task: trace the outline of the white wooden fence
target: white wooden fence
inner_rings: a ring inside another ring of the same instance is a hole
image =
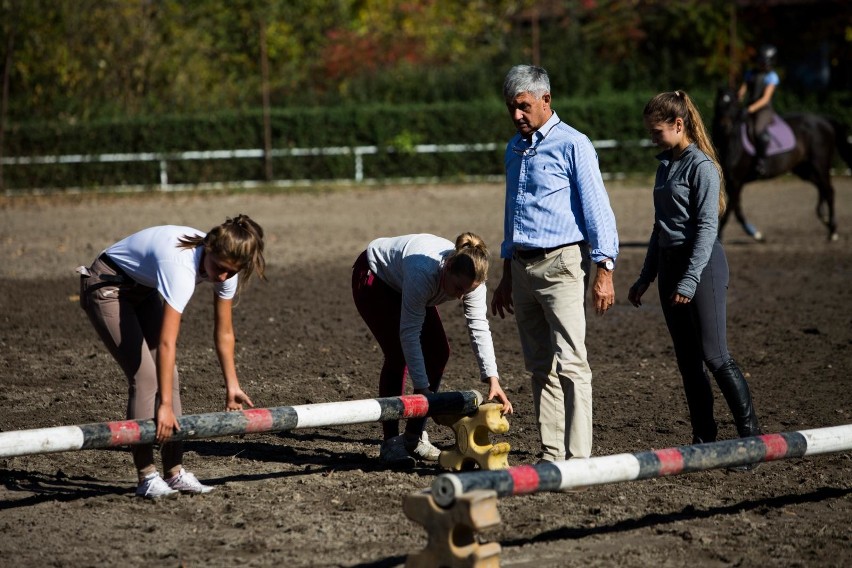
[[[265,157],[264,149],[246,149],[155,153],[75,154],[47,156],[3,157],[0,161],[4,166],[131,162],[159,162],[159,184],[125,186],[106,188],[109,192],[158,190],[163,191],[179,191],[189,189],[218,189],[227,187],[298,186],[317,184],[334,184],[371,183],[377,181],[364,178],[363,156],[378,154],[379,146],[329,147],[272,149],[269,154],[271,158],[313,156],[353,156],[353,178],[330,180],[303,180],[281,179],[269,181],[234,181],[199,184],[169,184],[168,162],[196,160],[243,159],[260,159]],[[404,150],[420,154],[471,152],[493,152],[504,145],[495,143],[473,144],[420,144]],[[596,149],[614,149],[620,147],[648,147],[652,145],[648,139],[623,141],[609,139],[591,141]],[[33,188],[27,189],[6,190],[5,195],[49,193],[55,191],[70,193],[88,191],[93,189],[69,188],[46,190]],[[392,180],[398,182],[436,182],[438,178],[408,178]],[[621,178],[626,175],[622,172],[603,172],[605,179]],[[850,168],[839,171],[832,171],[833,175],[851,175]],[[502,176],[477,177],[492,182],[502,180]],[[392,153],[398,151],[393,147],[384,147],[383,151]]]
[[[200,184],[170,184],[167,165],[171,162],[195,160],[246,159],[261,159],[265,157],[264,149],[245,149],[205,151],[96,154],[79,154],[15,157],[3,157],[0,161],[4,166],[132,162],[159,162],[159,184],[124,186],[109,188],[105,191],[149,191],[154,188],[163,191],[178,191],[188,189],[215,189],[229,187],[289,186],[319,184],[333,184],[370,183],[376,180],[365,179],[363,160],[364,155],[373,155],[379,152],[379,146],[329,147],[272,149],[269,154],[270,158],[312,156],[353,156],[353,178],[330,180],[306,180],[236,181]],[[421,154],[471,152],[493,152],[504,146],[496,143],[474,144],[426,144],[416,145],[404,151]],[[616,140],[597,140],[592,142],[597,149],[609,149],[627,146],[651,146],[648,140],[620,142]],[[93,190],[80,188],[68,188],[49,190],[31,189],[6,189],[5,195],[48,193],[54,191],[70,193]],[[426,182],[437,181],[431,178],[408,178],[400,181]],[[621,177],[625,174],[607,172],[605,178]],[[384,147],[382,151],[397,152],[394,147]],[[502,176],[494,176],[494,180],[500,180]]]

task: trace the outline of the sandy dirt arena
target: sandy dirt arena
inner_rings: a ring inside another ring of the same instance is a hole
[[[236,307],[237,363],[243,388],[260,408],[376,397],[381,353],[353,306],[349,285],[352,261],[373,237],[428,231],[451,239],[464,230],[478,232],[497,253],[502,233],[503,189],[497,185],[368,188],[302,192],[0,199],[0,431],[123,420],[127,383],[78,306],[76,266],[87,263],[113,241],[152,224],[186,224],[205,230],[240,212],[253,216],[267,231],[268,282],[254,282]],[[135,474],[127,450],[89,450],[0,459],[0,557],[4,566],[30,567],[143,566],[399,566],[427,544],[426,531],[403,515],[403,497],[430,486],[439,469],[426,464],[409,471],[390,471],[378,464],[379,423],[187,441],[185,464],[216,489],[212,494],[153,503],[134,498]],[[850,566],[852,554],[852,451],[767,463],[750,474],[715,470],[637,482],[595,486],[581,492],[512,497],[500,500],[501,525],[481,533],[482,539],[502,544],[501,565],[518,567],[605,566]],[[746,186],[745,210],[769,240],[763,244],[749,242],[738,225],[727,226],[725,240],[731,271],[728,324],[730,349],[748,376],[765,433],[852,424],[852,178],[836,178],[840,242],[829,243],[815,213],[816,189],[792,177]],[[623,246],[616,273],[617,305],[602,319],[588,313],[588,345],[594,377],[595,456],[689,444],[691,438],[685,399],[654,286],[641,310],[628,305],[626,291],[638,275],[652,221],[650,181],[608,183]],[[184,316],[178,354],[185,414],[224,411],[224,390],[212,343],[212,304],[208,287],[200,287]],[[538,447],[528,378],[524,370],[514,319],[491,318],[502,381],[516,408],[508,434],[493,439],[511,443],[510,465],[534,462]],[[440,307],[453,351],[441,390],[481,389],[458,303]],[[716,389],[720,439],[736,436],[730,414]],[[448,447],[453,431],[429,421],[428,430],[437,446]],[[489,289],[498,283],[501,265],[494,254]]]

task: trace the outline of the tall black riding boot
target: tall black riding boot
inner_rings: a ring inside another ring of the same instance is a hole
[[[762,435],[754,407],[748,384],[741,371],[732,358],[713,374],[719,387],[723,394],[732,413],[738,434],[742,438]],[[734,471],[752,471],[758,467],[760,463],[752,463],[729,468]]]
[[[732,413],[739,437],[748,437],[761,435],[761,431],[755,411],[748,383],[734,360],[730,360],[717,370],[713,374],[720,389],[723,394]]]
[[[768,132],[765,131],[756,136],[755,143],[755,150],[756,158],[755,171],[760,176],[765,176],[767,173],[767,166],[766,161],[767,151],[770,141],[770,136]]]
[[[715,442],[717,437],[717,425],[713,413],[713,395],[709,379],[702,368],[700,372],[689,375],[683,374],[683,384],[690,416],[693,436],[692,443],[694,444]],[[687,377],[693,379],[688,381]]]

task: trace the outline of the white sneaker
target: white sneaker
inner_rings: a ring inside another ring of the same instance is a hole
[[[180,472],[174,476],[165,480],[168,486],[172,489],[182,493],[195,494],[205,494],[212,491],[213,487],[204,485],[198,480],[194,474],[181,468]]]
[[[136,496],[154,500],[164,497],[174,497],[178,495],[178,491],[170,487],[163,479],[158,472],[153,472],[145,477],[143,481],[139,483],[136,492]]]
[[[398,435],[384,441],[381,446],[380,453],[380,460],[387,464],[392,464],[396,466],[400,465],[404,465],[412,467],[415,465],[415,460],[405,447],[403,435]]]
[[[410,452],[422,459],[428,461],[438,461],[441,453],[441,450],[430,443],[427,432],[423,431],[419,439],[416,447]]]

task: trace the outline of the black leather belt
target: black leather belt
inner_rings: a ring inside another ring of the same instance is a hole
[[[109,257],[106,253],[102,253],[99,257],[99,261],[100,260],[110,268],[118,275],[126,277],[127,276],[123,269],[122,269],[116,264],[114,260]]]
[[[561,249],[580,244],[582,242],[574,242],[551,247],[528,249],[517,249],[514,251],[514,255],[521,260],[528,261],[543,257],[550,253]]]

